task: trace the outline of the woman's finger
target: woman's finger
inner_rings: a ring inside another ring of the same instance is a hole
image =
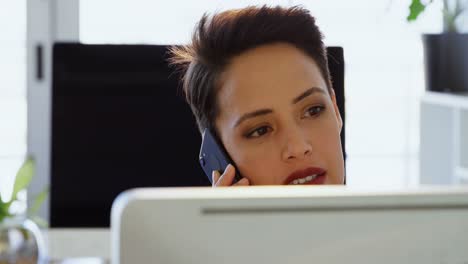
[[[216,170],[212,172],[212,186],[215,186],[218,181],[220,177],[220,175],[219,171]]]
[[[242,178],[242,179],[235,183],[233,186],[249,186],[250,184],[249,180],[246,178]]]
[[[223,186],[231,186],[235,176],[235,168],[230,163],[226,168],[224,172],[216,183],[215,185],[216,187]]]

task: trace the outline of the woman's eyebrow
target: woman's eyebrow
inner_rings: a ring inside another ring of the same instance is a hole
[[[313,87],[305,91],[301,94],[292,100],[292,104],[295,104],[307,97],[313,94],[314,93],[320,93],[325,94],[325,91],[322,89],[318,87]]]
[[[246,120],[252,118],[259,116],[273,113],[273,110],[271,109],[259,109],[261,110],[252,111],[254,112],[247,113],[241,116],[236,122],[234,127],[237,127],[241,123]]]

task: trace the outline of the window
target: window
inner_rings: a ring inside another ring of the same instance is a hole
[[[26,153],[27,114],[26,95],[26,0],[16,0],[14,1],[0,1],[0,40],[1,44],[0,53],[0,155],[0,193],[3,200],[9,200],[11,194],[11,190],[16,173],[23,161]]]

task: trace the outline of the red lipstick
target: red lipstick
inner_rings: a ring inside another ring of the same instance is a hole
[[[310,167],[302,170],[298,170],[290,174],[283,183],[285,185],[291,184],[294,180],[303,179],[309,176],[318,174],[317,175],[313,180],[305,182],[301,184],[310,184],[317,185],[324,184],[326,177],[326,170],[323,169],[318,167]]]

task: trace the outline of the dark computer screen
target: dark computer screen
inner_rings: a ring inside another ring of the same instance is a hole
[[[108,227],[110,222],[110,211],[113,200],[121,192],[127,189],[137,187],[196,186],[209,186],[210,184],[198,162],[198,156],[201,140],[192,112],[185,101],[178,75],[167,63],[167,46],[149,45],[89,45],[73,43],[56,43],[53,50],[51,178],[51,204],[50,223],[52,227]],[[344,75],[344,68],[341,49],[337,48],[330,55],[336,57],[330,60],[332,75],[337,93],[340,110],[344,117],[344,108],[343,85],[343,76],[333,76],[334,72]],[[344,130],[342,139],[344,144]]]

